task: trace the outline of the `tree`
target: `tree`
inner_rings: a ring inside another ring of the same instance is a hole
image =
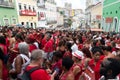
[[[72,21],[69,17],[68,22],[69,28],[72,24]]]

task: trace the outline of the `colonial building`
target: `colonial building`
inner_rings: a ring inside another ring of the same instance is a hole
[[[86,26],[90,28],[100,28],[101,24],[101,20],[102,10],[102,5],[101,0],[87,0],[86,3],[85,16],[86,14]]]
[[[16,0],[17,9],[18,19],[18,23],[24,26],[24,27],[35,28],[36,28],[37,23],[38,19],[37,17],[37,13],[36,8],[37,10],[37,4],[36,6],[37,2],[36,0]]]
[[[56,4],[54,0],[46,0],[45,2],[45,6],[46,12],[45,10],[46,16],[46,21],[48,26],[55,27],[57,26],[57,9]]]
[[[7,25],[11,25],[9,26],[13,25],[16,25],[18,22],[17,17],[17,13],[16,9],[15,0],[0,0],[0,25],[4,26]]]
[[[120,0],[104,0],[103,3],[103,23],[102,28],[106,31],[114,31],[119,32],[120,30]]]
[[[37,3],[37,11],[38,15],[37,13],[38,21],[37,27],[45,27],[47,23],[46,18],[46,11],[47,9],[45,7],[45,0],[38,0]]]

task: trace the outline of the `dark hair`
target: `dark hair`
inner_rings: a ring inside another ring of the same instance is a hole
[[[105,45],[105,40],[102,38],[100,41],[101,44],[104,45]]]
[[[93,46],[96,46],[98,41],[99,40],[93,40]]]
[[[110,46],[101,46],[102,50],[106,50],[107,51],[112,52],[112,47]]]
[[[68,70],[71,68],[74,63],[74,61],[69,57],[64,57],[62,60],[62,66],[63,66]]]
[[[73,45],[69,42],[68,42],[65,44],[67,49],[71,52],[72,52],[71,46]]]
[[[59,47],[64,46],[65,46],[65,41],[63,40],[61,40],[58,45]]]
[[[5,45],[6,44],[6,40],[4,36],[0,36],[0,44],[4,44]]]
[[[18,33],[14,36],[17,38],[23,41],[24,41],[23,37],[21,33]]]
[[[106,62],[107,61],[110,62],[104,65],[103,66],[103,62],[101,65],[100,72],[101,75],[105,75],[105,77],[109,78],[107,79],[114,78],[120,73],[120,61],[116,60],[118,59],[112,58],[107,58]],[[108,70],[112,70],[112,74],[113,75],[109,76],[106,75]]]
[[[59,51],[55,51],[54,53],[53,51],[53,56],[60,58],[62,58],[62,53]]]
[[[97,51],[98,52],[102,55],[103,55],[103,52],[101,48],[99,47],[94,47],[92,48],[92,52],[94,55]]]
[[[88,48],[83,48],[81,51],[87,56],[85,57],[92,58],[91,54]]]

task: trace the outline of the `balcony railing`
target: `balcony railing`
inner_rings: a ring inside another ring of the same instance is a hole
[[[14,8],[14,3],[6,1],[0,1],[0,7],[3,7]]]
[[[36,16],[37,15],[36,11],[28,10],[20,10],[19,14],[22,16]]]

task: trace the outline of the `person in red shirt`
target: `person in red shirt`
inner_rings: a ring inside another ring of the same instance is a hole
[[[100,73],[102,76],[100,80],[120,80],[119,76],[120,72],[120,61],[118,59],[112,58],[108,58],[106,59],[101,63],[100,72]]]
[[[43,52],[42,50],[36,49],[38,50],[34,50],[31,55],[31,63],[27,66],[26,70],[28,71],[29,70],[32,68],[36,67],[40,67],[40,69],[36,70],[30,74],[30,76],[31,80],[54,80],[54,77],[56,73],[56,71],[51,75],[49,75],[48,71],[41,68],[43,67],[41,66],[43,62],[43,57],[42,57],[44,53]]]
[[[26,39],[26,41],[29,45],[29,52],[31,52],[36,49],[37,49],[37,46],[34,44],[35,40],[34,36],[31,34],[29,34]]]
[[[82,74],[82,62],[81,62],[84,57],[82,52],[78,50],[72,53],[73,57],[74,63],[71,69],[74,75],[75,80],[79,80]]]
[[[18,44],[24,41],[23,37],[21,33],[17,33],[15,36],[15,43],[13,43],[13,46],[9,48],[10,54],[9,62],[12,63],[15,57],[19,54],[18,49]]]
[[[93,47],[92,50],[93,55],[93,59],[91,59],[91,60],[88,64],[91,69],[92,69],[92,74],[94,71],[95,76],[95,80],[99,80],[100,76],[101,78],[100,73],[100,67],[101,63],[103,60],[104,59],[100,57],[104,54],[103,53],[100,47]]]
[[[53,49],[54,51],[53,46],[54,42],[52,38],[50,37],[52,37],[50,33],[46,33],[46,39],[47,41],[45,45],[44,46],[43,50],[44,50],[46,54],[46,58],[49,60],[51,60],[53,55]]]
[[[53,60],[52,69],[51,67],[52,71],[56,70],[57,71],[57,75],[55,76],[55,80],[58,80],[60,75],[62,71],[62,53],[60,51],[57,51],[53,52],[53,58],[52,62]]]
[[[72,58],[72,51],[71,46],[73,45],[69,42],[67,42],[65,46],[66,47],[66,51],[63,56],[64,57],[68,57]]]
[[[0,49],[0,80],[9,80],[8,77],[8,71],[6,66],[4,62],[4,54],[1,48]]]
[[[74,77],[74,75],[72,71],[70,70],[74,63],[74,62],[71,58],[67,57],[66,57],[62,59],[62,66],[63,70],[61,76],[60,74],[60,79],[58,80],[75,80]]]

